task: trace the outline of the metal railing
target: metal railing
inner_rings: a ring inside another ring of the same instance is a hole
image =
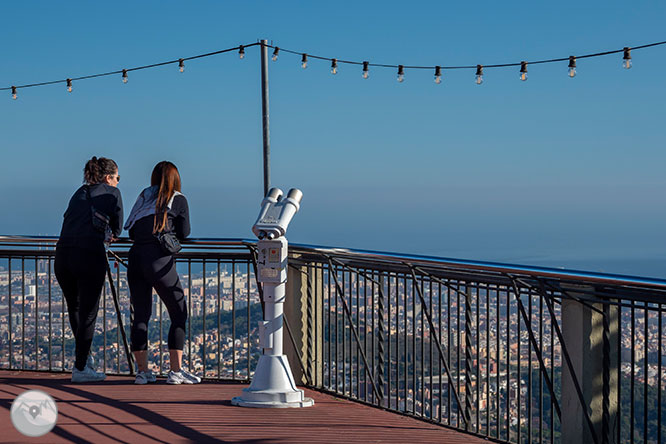
[[[189,240],[177,258],[177,268],[187,299],[188,318],[186,343],[183,356],[183,365],[204,377],[248,381],[260,352],[255,331],[262,314],[253,268],[252,244],[239,240]],[[74,339],[69,325],[67,309],[53,270],[56,238],[1,236],[0,244],[0,368],[46,371],[70,371],[74,357]],[[130,370],[117,320],[120,315],[128,339],[131,317],[125,263],[130,245],[126,240],[113,244],[109,255],[115,287],[119,293],[120,313],[115,309],[108,278],[104,286],[91,353],[99,364],[99,369],[109,374],[128,374]],[[157,295],[153,293],[152,314],[149,326],[149,360],[151,368],[160,375],[168,371],[168,352],[166,342],[169,323],[166,308]]]
[[[666,307],[666,281],[604,274],[291,244],[290,249],[290,278],[287,303],[298,304],[287,320],[288,339],[300,361],[291,366],[310,387],[479,436],[506,442],[564,442],[579,428],[586,442],[664,442],[666,431],[666,405],[662,396],[666,379],[666,327],[663,314]],[[260,352],[256,327],[261,316],[260,293],[254,276],[254,241],[234,239],[202,239],[189,241],[177,258],[179,273],[188,298],[189,317],[184,362],[190,369],[211,379],[249,380]],[[73,360],[73,340],[61,294],[52,271],[55,239],[0,236],[0,368],[68,372]],[[128,373],[129,367],[122,347],[107,283],[92,351],[107,373]],[[164,336],[169,318],[156,295],[149,336],[152,369],[164,373],[168,360]],[[129,330],[130,309],[124,266],[113,268],[125,327]],[[120,242],[112,247],[120,259],[126,259],[129,242]]]
[[[337,395],[420,418],[483,437],[508,442],[663,442],[666,435],[666,405],[662,399],[666,377],[666,326],[662,317],[666,306],[666,280],[418,256],[292,245],[290,263],[300,269],[306,286],[303,353],[306,364],[305,379],[313,385]]]

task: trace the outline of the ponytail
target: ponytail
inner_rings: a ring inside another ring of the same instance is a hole
[[[153,233],[158,233],[164,231],[167,225],[168,219],[167,213],[168,209],[168,203],[174,195],[176,191],[181,192],[181,179],[177,167],[172,163],[168,161],[161,161],[154,168],[151,177],[151,186],[158,186],[158,194],[156,204],[156,209],[154,218]]]

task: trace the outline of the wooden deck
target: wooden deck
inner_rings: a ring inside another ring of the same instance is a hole
[[[230,442],[254,443],[337,442],[464,443],[485,442],[482,439],[410,418],[306,389],[306,395],[315,399],[315,407],[298,409],[252,409],[232,406],[229,399],[240,394],[245,385],[213,382],[187,386],[169,386],[160,378],[156,384],[135,386],[131,377],[108,377],[104,383],[81,385],[71,383],[69,374],[56,373],[0,371],[0,442],[96,442],[148,443],[205,442],[223,443]],[[12,401],[21,393],[31,389],[37,389],[47,392],[56,400],[59,412],[57,425],[50,433],[40,438],[27,438],[16,431],[11,422],[9,413]]]

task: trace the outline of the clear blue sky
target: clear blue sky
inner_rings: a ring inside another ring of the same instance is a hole
[[[373,68],[369,80],[362,80],[360,68],[341,65],[337,76],[331,76],[328,63],[311,60],[307,70],[300,69],[300,57],[283,53],[270,67],[272,183],[282,188],[299,187],[305,192],[303,204],[290,229],[289,240],[297,242],[465,258],[561,266],[656,275],[666,263],[666,192],[664,127],[666,46],[633,52],[633,69],[621,69],[621,54],[579,61],[577,78],[567,78],[567,63],[529,66],[529,81],[519,82],[517,68],[486,70],[483,86],[474,85],[474,71],[446,71],[442,85],[434,85],[431,71],[407,71],[405,83],[397,83],[394,70]],[[1,87],[71,77],[180,58],[267,38],[279,46],[328,57],[405,65],[474,65],[563,57],[665,40],[666,6],[663,2],[350,2],[175,2],[26,2],[9,3],[3,7]],[[71,95],[60,85],[19,90],[19,100],[12,101],[7,90],[0,99],[3,150],[0,171],[1,234],[58,234],[66,202],[80,182],[83,163],[93,155],[112,157],[119,163],[124,204],[129,210],[156,162],[167,158],[178,164],[191,206],[194,237],[249,237],[262,194],[260,73],[258,48],[249,48],[243,61],[234,53],[188,62],[182,75],[174,65],[133,73],[125,86],[119,76],[76,82]]]

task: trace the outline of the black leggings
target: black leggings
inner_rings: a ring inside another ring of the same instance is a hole
[[[100,297],[105,279],[107,263],[105,249],[91,250],[75,247],[57,246],[54,267],[56,277],[66,300],[70,324],[75,338],[76,352],[75,367],[79,370],[83,370],[91,347],[99,305]]]
[[[152,310],[152,289],[154,288],[168,310],[171,322],[168,337],[168,348],[174,350],[183,350],[184,344],[187,315],[186,301],[176,268],[175,261],[172,255],[164,255],[158,245],[135,245],[130,250],[127,276],[130,290],[130,300],[134,309],[134,317],[131,330],[131,345],[132,351],[138,351],[147,350],[147,342],[148,324]]]

